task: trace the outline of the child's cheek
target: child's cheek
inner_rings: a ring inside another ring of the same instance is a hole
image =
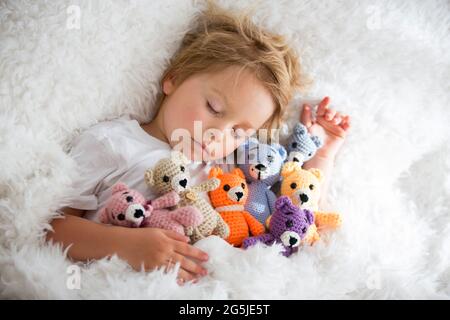
[[[204,133],[203,132],[208,128],[208,115],[207,111],[202,110],[199,108],[192,108],[190,111],[185,113],[182,118],[185,125],[185,128],[190,128],[191,133],[195,133],[194,132],[195,125],[197,127],[196,131]]]

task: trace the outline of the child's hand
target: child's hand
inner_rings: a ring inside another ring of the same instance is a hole
[[[317,151],[316,156],[327,158],[333,158],[338,152],[341,147],[350,128],[350,117],[328,107],[330,99],[326,96],[319,104],[316,114],[316,119],[312,118],[311,106],[307,104],[303,104],[303,109],[299,120],[306,126],[311,134],[319,136],[323,141],[324,145]]]
[[[151,270],[155,268],[165,266],[167,270],[174,267],[177,262],[181,263],[178,275],[179,283],[194,280],[199,276],[206,275],[207,271],[197,263],[188,257],[203,261],[208,260],[208,255],[204,252],[187,243],[189,238],[172,231],[155,228],[123,228],[124,235],[121,238],[121,243],[118,255],[126,260],[136,270],[140,271],[143,262],[145,270]]]

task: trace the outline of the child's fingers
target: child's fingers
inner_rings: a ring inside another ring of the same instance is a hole
[[[208,259],[208,254],[201,250],[191,245],[183,243],[176,243],[175,246],[175,251],[181,255],[190,257],[203,261],[207,261]]]
[[[340,125],[345,131],[349,130],[351,126],[350,118],[351,117],[347,115],[347,117],[346,115]]]
[[[317,116],[322,116],[326,113],[328,104],[329,104],[329,97],[326,97],[319,103],[317,111]]]
[[[334,120],[332,120],[335,125],[339,125],[342,121],[343,119],[343,115],[339,112],[337,112],[333,119]]]
[[[180,267],[178,274],[178,281],[177,281],[179,285],[183,285],[186,282],[194,280],[195,278],[194,276],[185,270],[184,270],[181,268]]]
[[[336,115],[336,111],[332,109],[327,109],[326,113],[325,111],[325,116],[326,120],[331,121],[334,117]]]
[[[184,242],[188,242],[189,241],[189,237],[183,235],[177,232],[170,230],[163,230],[163,231],[166,235],[167,236],[172,239],[175,240]]]
[[[312,125],[312,119],[311,106],[307,104],[305,104],[304,103],[303,108],[300,118],[300,122],[308,128]]]
[[[176,253],[172,256],[175,261],[180,263],[181,268],[195,275],[201,275],[203,276],[207,274],[207,270],[198,264],[191,260],[186,258],[183,256],[179,254]]]

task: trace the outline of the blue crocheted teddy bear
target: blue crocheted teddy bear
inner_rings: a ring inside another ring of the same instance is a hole
[[[288,154],[288,161],[295,161],[300,163],[300,165],[312,158],[315,154],[318,149],[323,145],[322,140],[317,136],[313,136],[309,134],[307,129],[302,123],[297,123],[294,129],[292,134],[287,141],[286,147]]]
[[[260,223],[265,224],[267,217],[274,212],[275,208],[276,195],[270,189],[274,184],[280,180],[280,170],[287,156],[287,153],[284,147],[277,143],[268,144],[260,143],[256,138],[249,138],[245,143],[238,148],[238,154],[237,165],[244,173],[249,189],[249,193],[247,201],[245,205],[245,210],[255,217]]]

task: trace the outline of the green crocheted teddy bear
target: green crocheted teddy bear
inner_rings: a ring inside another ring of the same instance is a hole
[[[153,169],[148,169],[145,173],[145,178],[146,184],[160,195],[166,194],[171,191],[176,191],[179,195],[181,200],[176,207],[195,206],[203,215],[203,222],[198,226],[190,230],[186,230],[186,234],[190,234],[192,244],[193,243],[210,235],[216,235],[226,239],[229,234],[229,228],[218,212],[215,211],[208,201],[198,194],[201,192],[208,192],[217,189],[220,184],[220,180],[216,178],[209,179],[196,186],[189,186],[190,176],[186,166],[191,162],[180,152],[172,150],[170,158],[161,159]]]

